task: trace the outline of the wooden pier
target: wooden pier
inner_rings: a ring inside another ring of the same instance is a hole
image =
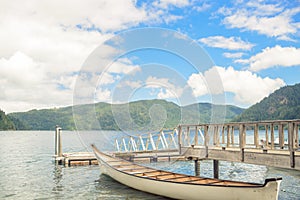
[[[254,164],[289,169],[300,170],[300,160],[299,137],[300,119],[295,120],[279,120],[267,121],[245,122],[217,124],[212,124],[180,125],[172,131],[161,131],[155,134],[150,132],[147,136],[143,135],[129,136],[116,139],[115,143],[116,149],[116,155],[120,155],[132,159],[144,155],[148,152],[177,152],[181,160],[193,160],[195,163],[195,174],[199,175],[202,160],[213,160],[213,170],[214,178],[218,178],[219,174],[219,161],[240,162],[250,164]]]
[[[126,136],[115,140],[115,155],[122,158],[133,161],[155,162],[160,161],[189,160],[194,160],[195,164],[195,174],[199,173],[201,160],[213,159],[213,165],[214,177],[217,178],[219,173],[219,161],[239,162],[253,164],[282,168],[300,170],[300,158],[299,137],[300,119],[295,120],[280,120],[266,121],[213,124],[180,125],[172,131],[161,131],[157,133],[150,133],[147,135]],[[57,126],[55,140],[55,157],[56,163],[67,166],[76,165],[86,165],[97,164],[94,154],[90,152],[72,153],[62,153],[61,148],[60,134],[61,129]]]

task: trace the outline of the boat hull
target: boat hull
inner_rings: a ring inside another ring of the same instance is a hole
[[[278,198],[279,185],[281,180],[267,180],[265,184],[260,186],[251,186],[247,187],[233,186],[216,186],[196,184],[176,182],[172,182],[166,181],[149,179],[149,178],[140,177],[117,170],[105,162],[101,155],[96,151],[95,153],[100,165],[101,171],[102,173],[107,175],[119,182],[123,184],[138,190],[154,194],[176,199],[180,199],[197,200],[201,199],[210,200],[220,199],[224,200],[243,199],[248,199],[273,200]]]

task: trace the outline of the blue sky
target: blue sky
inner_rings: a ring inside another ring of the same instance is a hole
[[[158,0],[151,1],[113,0],[67,1],[39,1],[29,0],[26,5],[20,6],[17,1],[0,1],[0,79],[1,83],[0,108],[7,112],[25,111],[35,109],[58,107],[82,103],[103,101],[117,103],[141,99],[166,99],[183,105],[196,102],[222,103],[248,107],[258,102],[280,87],[299,83],[300,65],[300,1],[263,1],[259,0],[249,1],[242,0],[232,1]],[[167,45],[173,41],[184,47],[181,54],[192,55],[208,55],[194,66],[179,55],[172,54],[173,47]],[[129,34],[152,28],[161,28],[162,35],[152,35],[142,31],[131,40],[121,38]],[[81,77],[88,62],[97,66],[89,76]],[[143,45],[145,41],[157,43],[156,49],[146,49]],[[139,51],[127,52],[130,45],[142,47]],[[92,52],[102,54],[93,60]],[[174,33],[165,40],[164,33]],[[81,102],[83,96],[88,99]],[[117,55],[119,59],[112,59]]]

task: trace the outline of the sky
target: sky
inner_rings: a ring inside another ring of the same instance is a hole
[[[206,102],[235,105],[246,108],[260,101],[279,88],[288,85],[300,83],[300,0],[265,1],[259,0],[248,1],[242,0],[229,1],[166,0],[141,1],[137,0],[90,0],[86,1],[72,0],[61,1],[57,0],[29,0],[20,6],[20,1],[12,0],[1,0],[0,5],[0,108],[7,113],[26,111],[36,109],[60,107],[83,103],[102,102],[121,103],[143,99],[164,99],[185,105],[196,102]]]

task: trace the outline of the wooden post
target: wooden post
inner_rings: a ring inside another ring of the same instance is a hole
[[[59,126],[58,131],[58,156],[61,157],[62,157],[62,145],[61,134],[61,130],[62,130]]]
[[[195,132],[194,145],[198,145],[198,135],[199,129],[197,125],[195,128]]]
[[[288,122],[288,146],[290,153],[290,164],[291,168],[294,168],[295,166],[295,157],[294,150],[295,152],[294,147],[294,123],[292,122]]]
[[[222,126],[222,144],[225,144],[225,126]]]
[[[274,132],[274,124],[272,123],[270,127],[271,131],[271,149],[274,149],[274,143],[275,139]]]
[[[58,125],[56,125],[55,130],[55,156],[58,157],[58,127],[59,129]]]
[[[295,123],[294,130],[295,138],[294,136],[295,142],[295,149],[298,149],[299,147],[299,123]]]
[[[284,125],[280,123],[278,126],[279,138],[279,145],[281,149],[284,149]]]
[[[213,172],[215,180],[216,179],[220,178],[219,177],[219,161],[217,160],[213,160],[213,168],[214,172]]]
[[[209,129],[208,125],[205,125],[204,130],[205,143],[204,141],[205,146],[208,146],[209,142],[209,138],[208,129]]]
[[[268,133],[268,125],[265,125],[265,139],[266,141],[265,144],[266,142],[265,146],[268,147],[269,140]]]
[[[233,147],[234,144],[234,126],[232,126],[231,131],[231,143]]]
[[[219,146],[219,136],[220,138],[219,133],[219,126],[217,125],[215,126],[213,126],[214,133],[214,137],[213,140],[214,138],[213,144],[217,146]]]
[[[62,157],[62,149],[61,134],[61,128],[57,125],[56,124],[55,131],[55,156],[58,157]]]
[[[228,124],[227,129],[227,145],[225,146],[229,147],[230,145],[230,127]]]
[[[180,124],[179,128],[178,139],[178,144],[179,152],[180,156],[182,152],[181,149],[181,141],[182,143],[181,138],[182,131],[182,127]]]
[[[192,145],[190,143],[190,128],[188,125],[186,130],[187,132],[187,140],[186,143],[187,141],[187,146],[188,146]]]
[[[259,148],[259,140],[258,127],[259,127],[257,123],[256,123],[254,127],[254,141],[256,148]]]
[[[245,147],[246,141],[245,126],[244,124],[241,124],[239,128],[239,145],[240,149],[243,149]]]
[[[200,160],[196,159],[195,161],[194,159],[195,172],[195,176],[200,176]]]

